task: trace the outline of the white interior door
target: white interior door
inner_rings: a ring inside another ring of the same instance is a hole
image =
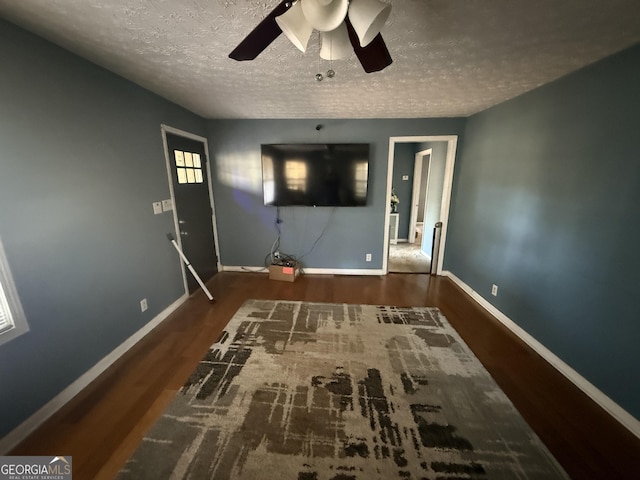
[[[426,156],[431,156],[431,149],[427,150],[421,151],[415,154],[414,170],[413,181],[412,198],[409,229],[408,239],[408,243],[412,244],[415,243],[416,237],[416,231],[418,215],[419,214],[421,190],[423,165]]]
[[[421,180],[422,166],[423,160],[421,155],[416,154],[415,156],[413,182],[411,206],[408,239],[408,243],[411,244],[415,243],[416,235],[416,228],[419,203],[419,189]]]

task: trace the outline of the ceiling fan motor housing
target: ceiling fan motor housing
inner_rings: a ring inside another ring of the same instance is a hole
[[[313,28],[321,32],[326,32],[334,30],[342,24],[347,14],[349,7],[349,0],[300,0],[303,12],[306,19]]]

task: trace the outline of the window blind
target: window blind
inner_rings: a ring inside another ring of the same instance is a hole
[[[0,334],[10,329],[14,326],[11,313],[5,293],[1,281],[0,284]]]
[[[15,287],[4,250],[1,237],[0,239],[0,347],[6,343],[29,331],[29,327]]]

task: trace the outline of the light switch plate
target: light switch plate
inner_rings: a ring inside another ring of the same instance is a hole
[[[170,199],[166,199],[162,201],[162,210],[165,212],[173,210],[172,200]]]
[[[162,202],[153,202],[153,209],[154,215],[157,215],[162,213]]]

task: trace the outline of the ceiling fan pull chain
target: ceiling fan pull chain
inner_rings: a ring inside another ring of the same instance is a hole
[[[321,82],[324,78],[323,74],[321,73],[320,72],[321,65],[320,64],[320,56],[318,56],[318,69],[317,67],[318,73],[315,75],[316,81]],[[320,35],[318,35],[318,44],[319,48],[321,48],[320,41]]]
[[[330,54],[329,65],[329,69],[326,74],[328,78],[334,78],[335,76],[335,72],[332,67],[333,55],[333,38],[331,38],[330,41]]]

